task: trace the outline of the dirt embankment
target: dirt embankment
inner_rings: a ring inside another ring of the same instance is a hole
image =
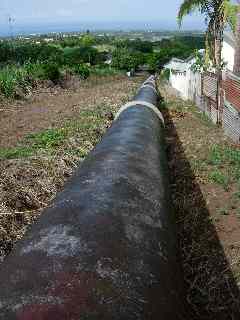
[[[187,296],[189,307],[193,314],[191,319],[225,320],[240,319],[240,296],[239,292],[240,274],[240,182],[239,178],[240,166],[240,148],[232,144],[224,135],[221,129],[214,125],[189,102],[184,102],[176,96],[172,89],[161,85],[160,90],[164,98],[165,109],[163,111],[166,122],[166,139],[169,162],[173,204],[175,209]]]

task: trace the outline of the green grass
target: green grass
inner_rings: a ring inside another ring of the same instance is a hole
[[[240,191],[236,191],[235,193],[234,191],[233,197],[237,199],[240,199]]]
[[[25,89],[28,84],[26,79],[27,77],[27,73],[25,69],[23,68],[18,68],[13,66],[11,67],[7,66],[9,67],[6,67],[0,71],[0,90],[6,98],[14,97],[16,94],[17,87],[21,87]]]
[[[91,74],[99,76],[108,76],[122,74],[122,72],[113,68],[107,67],[99,67],[95,66],[97,67],[92,67],[91,70]]]
[[[234,166],[238,167],[240,170],[240,150],[234,147],[230,146],[226,146],[214,145],[211,149],[209,160],[213,164],[222,164],[227,163]]]
[[[226,189],[230,183],[237,183],[240,187],[240,150],[233,146],[229,145],[213,145],[210,149],[209,155],[207,160],[208,164],[213,168],[209,175],[210,180],[221,185]]]
[[[63,143],[67,135],[67,131],[64,129],[49,129],[42,132],[33,134],[26,136],[24,140],[22,141],[20,145],[14,148],[0,148],[0,160],[7,159],[12,159],[25,158],[31,156],[35,154],[40,150],[44,150],[50,152],[52,152]]]
[[[216,126],[207,115],[206,113],[198,111],[199,110],[195,110],[195,113],[202,122],[209,127],[216,127]]]
[[[38,133],[32,134],[27,136],[26,139],[29,140],[31,145],[33,149],[50,149],[55,148],[61,145],[65,139],[67,135],[67,130],[63,128],[58,128],[56,129],[49,129],[45,131]]]
[[[24,158],[35,155],[40,152],[46,152],[53,155],[60,149],[62,149],[66,152],[74,154],[82,158],[86,156],[94,145],[99,141],[105,130],[105,113],[110,110],[107,106],[101,105],[92,110],[82,110],[79,115],[79,118],[65,122],[61,128],[55,128],[44,130],[44,131],[27,135],[21,142],[20,145],[14,148],[0,148],[0,159],[13,159]],[[77,145],[74,145],[74,149],[69,148],[69,142],[73,138],[78,140]]]
[[[17,98],[19,89],[24,93],[33,86],[35,80],[44,78],[44,72],[43,65],[39,63],[31,64],[33,63],[27,63],[21,67],[13,65],[4,67],[0,71],[0,90],[3,95],[7,98]]]
[[[227,208],[220,208],[218,211],[219,214],[224,216],[229,215],[229,212]]]
[[[34,151],[31,147],[18,146],[20,147],[12,148],[0,148],[0,158],[1,160],[6,159],[12,159],[29,157],[29,156],[33,155]]]
[[[210,180],[215,183],[222,185],[225,188],[223,189],[227,189],[229,185],[229,177],[223,173],[218,169],[216,169],[211,172],[210,171],[209,178]]]

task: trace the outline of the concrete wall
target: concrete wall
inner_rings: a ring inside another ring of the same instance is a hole
[[[187,95],[188,88],[187,83],[188,83],[186,75],[186,72],[173,72],[171,69],[170,74],[170,76],[169,81],[172,87],[176,89],[179,93],[180,95],[183,99],[187,99],[188,97],[188,93]]]
[[[235,48],[233,48],[230,44],[225,41],[223,41],[222,54],[222,58],[223,60],[226,64],[226,68],[231,71],[233,71],[234,63],[235,52]]]

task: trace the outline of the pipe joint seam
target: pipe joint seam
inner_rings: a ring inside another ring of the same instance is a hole
[[[134,100],[122,106],[117,113],[114,120],[117,120],[122,112],[131,107],[135,107],[137,105],[141,107],[142,106],[148,107],[150,109],[156,114],[163,124],[164,126],[164,119],[162,114],[155,105],[152,104],[148,102],[139,100]]]
[[[147,80],[143,82],[143,84],[151,82],[151,83],[155,85],[156,83],[156,82],[155,78],[148,78]]]
[[[145,81],[144,82],[143,84],[151,83],[155,85],[156,81],[157,80],[151,79],[149,79]]]

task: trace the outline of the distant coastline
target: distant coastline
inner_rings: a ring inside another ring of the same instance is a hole
[[[6,24],[0,24],[0,37],[4,37],[24,35],[57,33],[82,32],[89,30],[92,32],[117,32],[121,31],[125,32],[138,31],[144,31],[173,32],[188,32],[186,31],[200,33],[204,31],[199,28],[195,27],[189,28],[184,28],[184,30],[179,30],[174,24],[168,23],[164,23],[164,25],[159,22],[146,22],[148,23],[140,22],[89,22],[57,23],[42,23],[37,24],[28,24],[24,25],[22,24],[14,23],[11,27]]]

